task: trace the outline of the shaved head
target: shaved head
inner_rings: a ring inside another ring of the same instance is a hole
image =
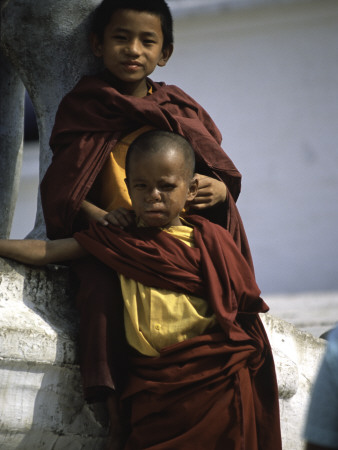
[[[193,177],[195,170],[195,154],[189,142],[182,136],[169,131],[157,130],[151,130],[141,135],[133,141],[128,150],[126,158],[126,177],[128,178],[130,167],[130,161],[136,158],[138,159],[149,154],[175,152],[181,153],[184,163],[184,167],[186,175],[189,180]]]

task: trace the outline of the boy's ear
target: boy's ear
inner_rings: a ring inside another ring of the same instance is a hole
[[[174,49],[173,44],[169,44],[167,47],[162,50],[162,55],[158,63],[156,64],[160,67],[164,67],[168,61],[172,54]]]
[[[198,179],[195,177],[193,177],[190,183],[189,187],[186,201],[189,202],[190,202],[196,197],[198,190]]]
[[[97,35],[93,33],[91,33],[90,36],[90,43],[93,54],[97,57],[101,57],[102,55],[102,44]]]

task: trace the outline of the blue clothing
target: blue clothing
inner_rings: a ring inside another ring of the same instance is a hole
[[[338,326],[329,335],[327,347],[314,385],[306,423],[304,433],[304,437],[307,442],[318,445],[334,449],[338,449]]]

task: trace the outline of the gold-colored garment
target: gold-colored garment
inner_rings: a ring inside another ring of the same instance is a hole
[[[120,275],[121,286],[124,300],[124,318],[127,340],[130,345],[139,352],[148,356],[157,356],[162,348],[204,333],[206,329],[213,326],[216,322],[215,316],[210,313],[208,304],[204,299],[193,296],[161,289],[152,288]],[[183,225],[174,227],[163,229],[193,248],[193,230],[191,226]]]
[[[120,207],[131,209],[131,203],[127,188],[124,181],[126,177],[125,172],[125,161],[127,152],[130,145],[137,137],[154,128],[149,126],[144,126],[127,135],[118,141],[95,181],[93,189],[93,202],[106,211],[111,211]]]

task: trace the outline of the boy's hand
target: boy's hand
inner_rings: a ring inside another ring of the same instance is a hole
[[[106,225],[109,223],[121,227],[119,228],[124,228],[131,224],[135,222],[135,216],[133,212],[133,211],[127,209],[122,207],[119,208],[111,211],[104,216],[104,220],[106,221]]]
[[[123,228],[131,224],[135,221],[135,217],[133,212],[122,207],[112,211],[108,212],[98,207],[92,203],[86,200],[84,200],[81,205],[81,212],[85,215],[87,222],[95,221],[105,226],[112,224]]]
[[[198,181],[198,191],[196,197],[189,203],[189,207],[197,210],[207,208],[212,206],[218,203],[226,201],[227,190],[226,186],[223,182],[213,178],[199,174],[195,174],[195,177]]]

